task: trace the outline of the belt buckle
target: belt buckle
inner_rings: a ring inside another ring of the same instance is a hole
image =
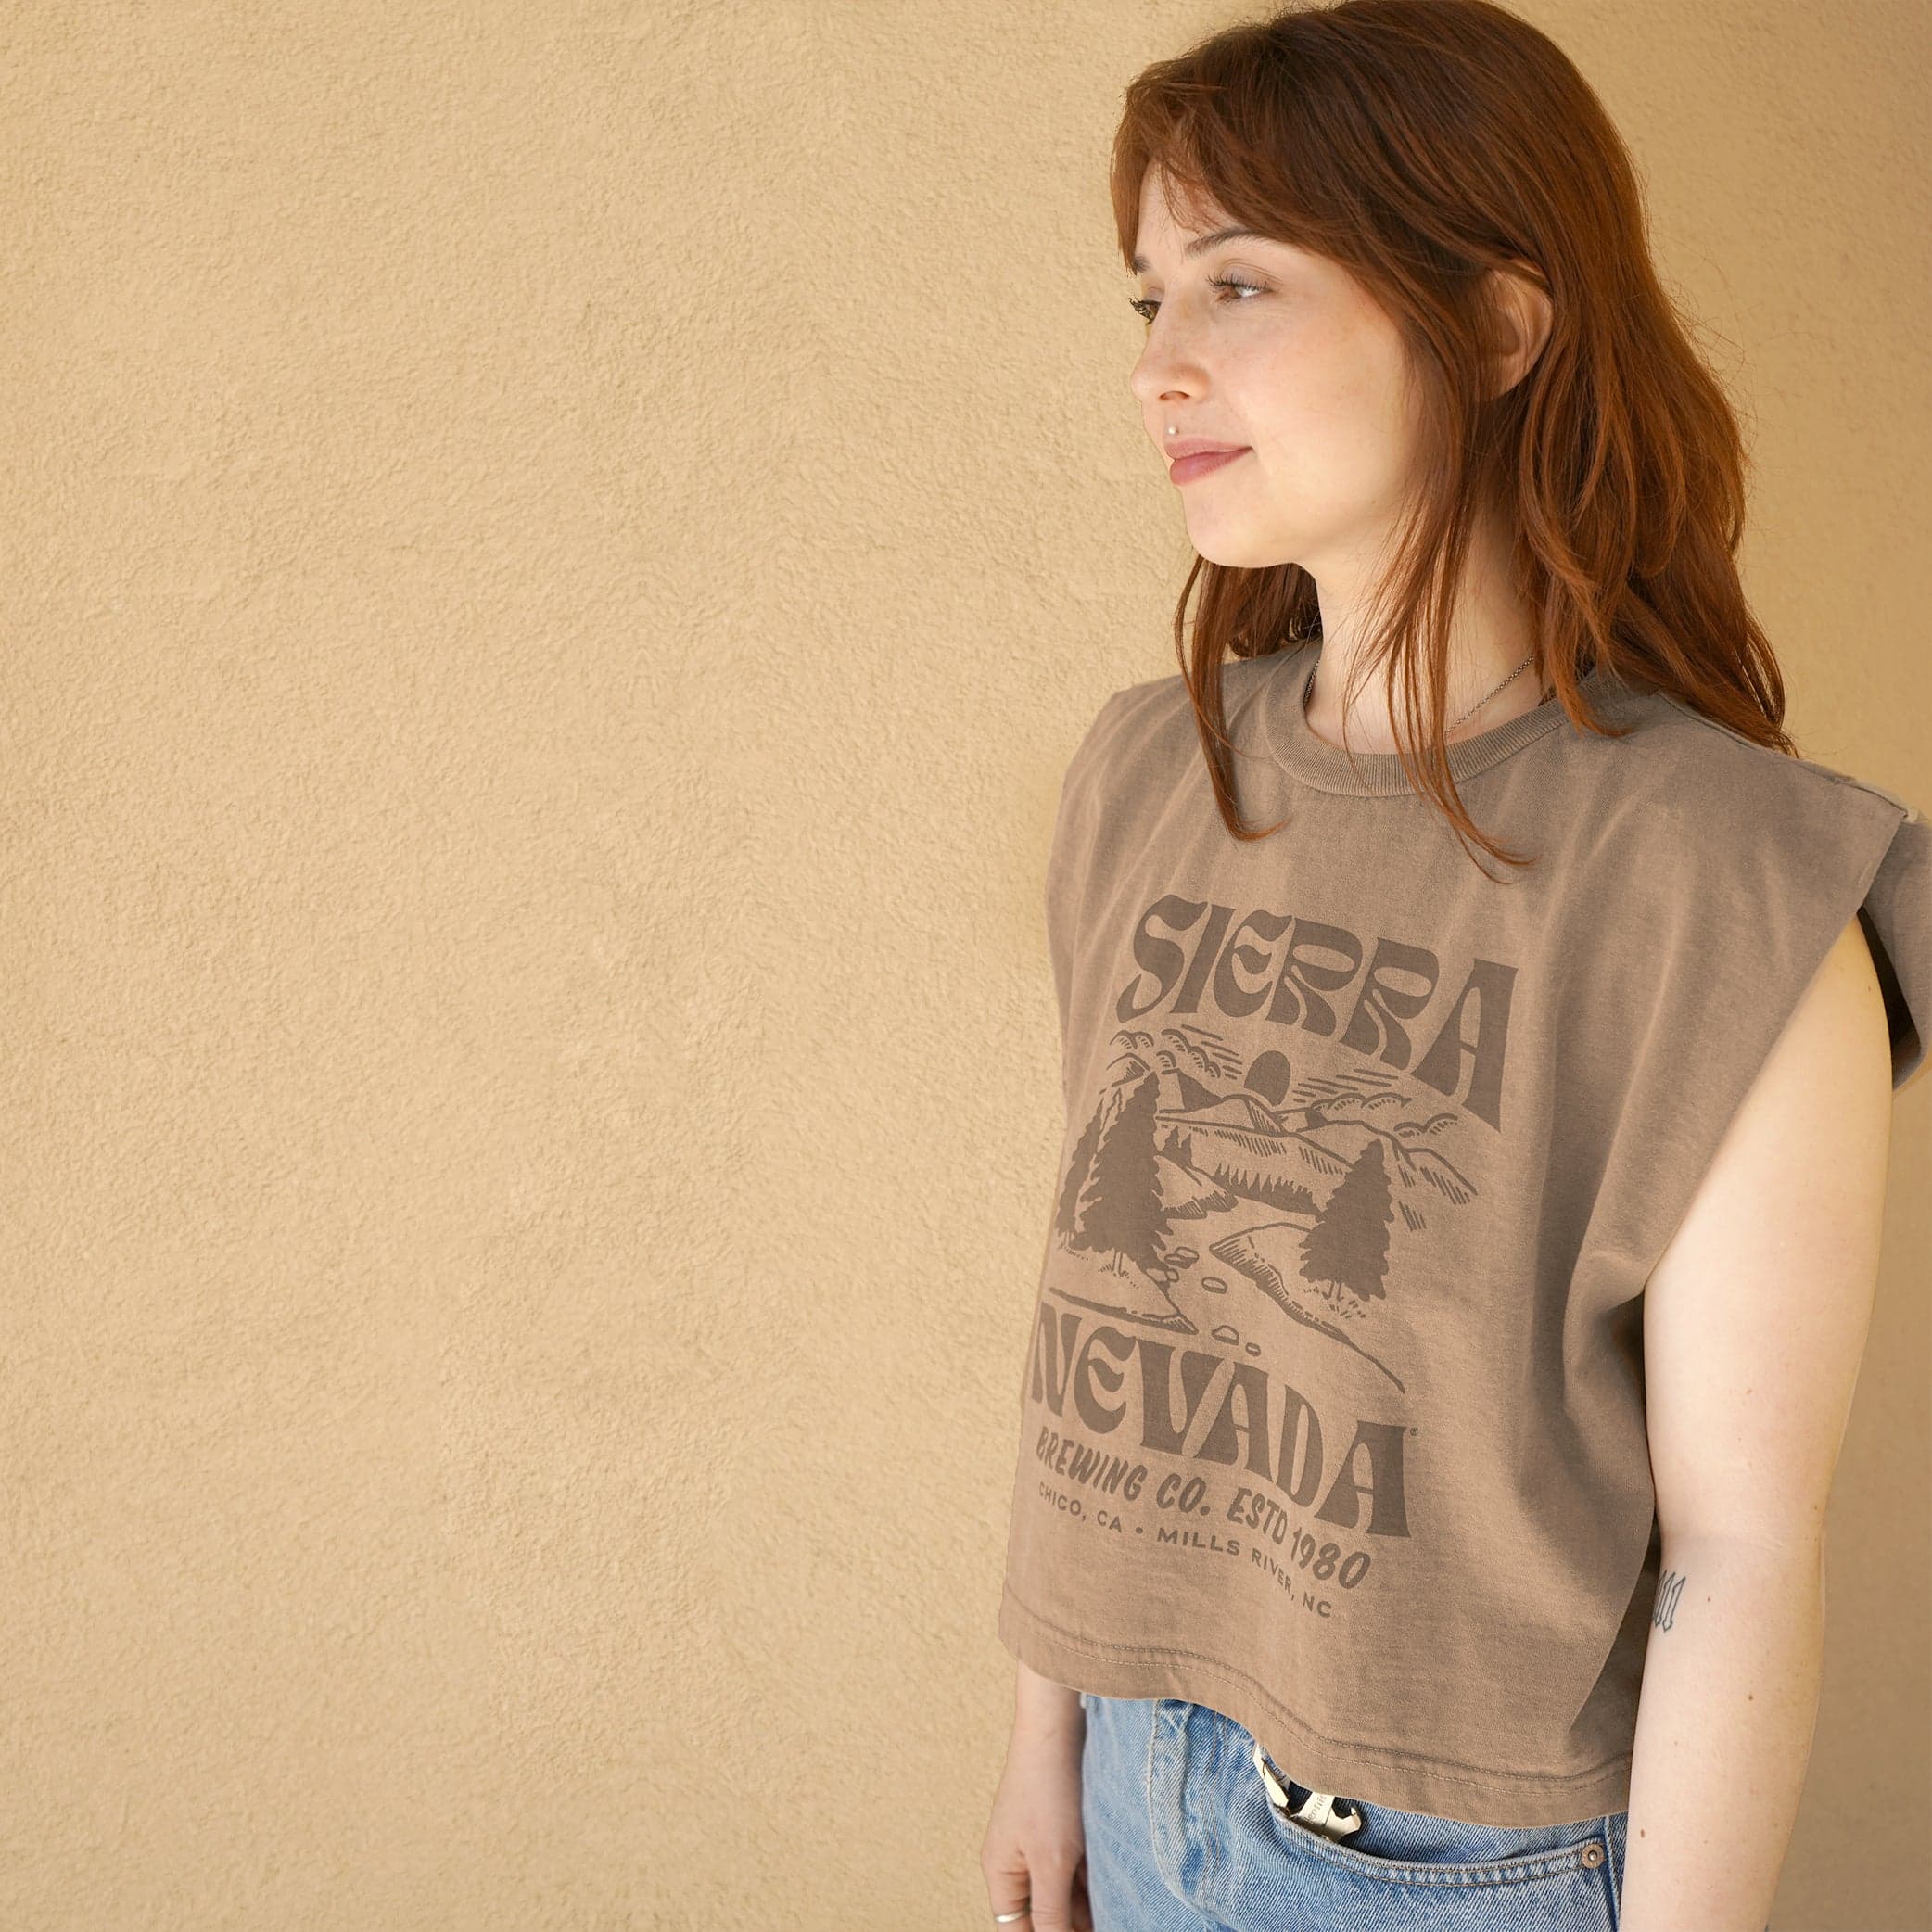
[[[1358,1811],[1336,1811],[1336,1795],[1312,1790],[1299,1810],[1290,1811],[1290,1797],[1257,1738],[1253,1747],[1252,1759],[1268,1794],[1269,1800],[1285,1817],[1337,1842],[1360,1830],[1363,1821]]]

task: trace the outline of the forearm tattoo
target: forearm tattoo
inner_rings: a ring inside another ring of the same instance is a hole
[[[1653,1627],[1663,1630],[1672,1629],[1675,1610],[1685,1581],[1684,1572],[1667,1570],[1660,1576],[1651,1619]]]

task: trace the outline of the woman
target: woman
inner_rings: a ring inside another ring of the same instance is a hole
[[[1755,1927],[1765,1923],[1799,1798],[1819,1686],[1824,1512],[1875,1280],[1892,1090],[1921,1066],[1932,998],[1932,827],[1902,798],[1799,756],[1783,729],[1783,680],[1736,579],[1743,466],[1735,423],[1654,278],[1629,160],[1594,95],[1548,39],[1485,0],[1349,0],[1223,32],[1134,82],[1113,157],[1116,222],[1148,335],[1131,384],[1147,434],[1169,459],[1198,558],[1175,619],[1182,673],[1114,692],[1067,767],[1049,865],[1046,910],[1062,1032],[1066,1130],[1027,1356],[1000,1635],[1020,1663],[1013,1734],[982,1859],[996,1923],[1132,1932],[1285,1926]]]

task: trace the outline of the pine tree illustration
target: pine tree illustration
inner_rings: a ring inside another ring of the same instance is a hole
[[[1091,1156],[1089,1175],[1077,1209],[1082,1246],[1111,1252],[1150,1272],[1162,1260],[1157,1238],[1164,1220],[1158,1177],[1158,1158],[1153,1138],[1159,1093],[1158,1076],[1150,1073],[1140,1079],[1102,1126],[1099,1140]]]
[[[1301,1267],[1304,1279],[1348,1288],[1362,1301],[1386,1297],[1382,1282],[1388,1268],[1388,1228],[1392,1219],[1391,1189],[1380,1140],[1371,1140],[1329,1196],[1324,1213],[1303,1239]]]
[[[1077,1224],[1077,1202],[1090,1173],[1094,1153],[1100,1138],[1108,1097],[1104,1092],[1089,1117],[1075,1146],[1060,1193],[1053,1226],[1065,1239],[1068,1246],[1075,1249],[1087,1245]]]

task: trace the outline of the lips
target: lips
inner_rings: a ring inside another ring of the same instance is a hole
[[[1178,455],[1169,464],[1170,480],[1177,486],[1215,471],[1252,452],[1244,446],[1201,445],[1197,453]]]

